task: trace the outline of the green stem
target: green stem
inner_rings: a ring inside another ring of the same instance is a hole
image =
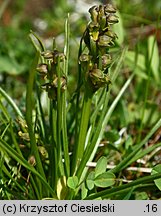
[[[4,115],[7,121],[9,122],[10,118],[10,117],[6,108],[3,104],[1,100],[1,97],[0,100],[0,109]]]
[[[67,129],[66,114],[66,92],[63,93],[62,104],[62,126],[63,124],[62,128],[63,142],[64,158],[64,162],[65,166],[66,176],[69,177],[70,173],[70,164],[69,157],[68,142]]]
[[[57,135],[57,130],[56,126],[57,116],[56,105],[55,101],[51,100],[50,101],[50,118],[51,134],[51,151],[49,152],[50,162],[50,169],[49,169],[50,171],[51,183],[50,183],[52,188],[56,188],[58,176],[58,172],[57,159],[57,152],[56,148],[57,149],[56,145]]]
[[[44,144],[45,143],[49,143],[49,137],[48,139],[49,133],[48,135],[48,130],[45,119],[45,115],[43,109],[41,101],[41,94],[39,90],[38,85],[35,87],[37,87],[37,91],[38,105],[38,112],[39,114],[38,115],[40,116],[39,120],[40,118],[39,122],[40,120],[40,125],[43,137]]]
[[[57,162],[59,167],[60,175],[63,176],[64,174],[63,164],[62,159],[62,142],[61,137],[62,133],[61,135],[62,129],[62,103],[61,86],[61,80],[60,82],[61,75],[60,62],[60,58],[58,58],[58,62],[56,68],[58,79],[57,97],[57,160],[58,160]]]
[[[61,94],[60,73],[60,60],[58,57],[58,61],[56,69],[58,78],[58,82],[57,95],[57,148],[58,158],[58,162],[60,161],[61,155],[60,156],[61,152],[61,133],[62,119],[62,115],[61,115],[62,113]]]
[[[70,165],[69,154],[68,143],[67,126],[67,109],[66,105],[67,97],[67,91],[65,90],[62,94],[62,141],[63,145],[64,159],[65,173],[68,178],[70,174]],[[69,38],[70,34],[69,17],[69,13],[65,23],[65,39],[64,54],[66,58],[64,60],[64,73],[66,78],[68,77],[68,73],[69,55]]]
[[[15,134],[13,130],[13,123],[11,120],[10,125],[10,131],[13,143],[14,144],[17,151],[20,155],[21,156],[23,156],[21,151],[20,146],[16,139]]]
[[[73,154],[73,166],[74,170],[73,170],[74,172],[78,164],[78,162],[80,162],[82,158],[84,151],[86,137],[88,126],[90,114],[90,111],[92,99],[92,94],[88,92],[90,91],[85,91],[84,99],[83,104],[81,115],[80,125],[78,137],[77,145]],[[75,126],[78,127],[78,125]]]

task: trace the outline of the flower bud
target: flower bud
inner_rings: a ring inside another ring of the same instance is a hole
[[[31,155],[28,160],[28,162],[31,166],[35,166],[36,164],[36,160],[34,155]]]
[[[109,24],[113,24],[118,23],[118,16],[117,16],[114,14],[109,14],[107,17],[107,23]]]
[[[107,13],[116,13],[116,8],[111,4],[106,4],[104,8],[106,14]]]
[[[67,89],[66,88],[67,81],[66,80],[65,76],[64,76],[60,78],[60,88],[63,90]],[[56,88],[58,88],[58,77],[55,77],[55,78],[51,84],[52,85]]]
[[[42,63],[38,65],[36,69],[40,74],[45,75],[48,73],[48,65],[43,63]]]
[[[62,53],[56,50],[54,50],[53,55],[53,61],[56,65],[58,62],[58,58],[60,61],[61,63],[65,58],[65,57],[64,53]]]
[[[104,32],[104,34],[110,37],[114,40],[119,37],[117,35],[117,34],[113,32],[113,31],[108,29],[108,30]]]
[[[20,131],[19,130],[18,134],[22,139],[26,141],[30,141],[29,133]]]
[[[52,59],[53,59],[53,52],[49,50],[42,52],[41,54],[44,58],[49,60]]]
[[[89,62],[91,60],[91,56],[87,54],[81,54],[79,58],[80,63],[83,62]]]
[[[104,54],[102,57],[102,67],[105,68],[109,67],[112,61],[112,59],[110,55],[111,54]]]
[[[98,45],[104,47],[109,47],[114,44],[111,37],[110,37],[106,35],[103,35],[99,37],[98,41]]]
[[[89,75],[93,84],[95,85],[98,81],[102,79],[104,76],[103,72],[99,69],[95,68],[93,68],[90,72],[89,70]]]
[[[93,84],[93,90],[96,91],[100,88],[103,87],[104,87],[110,83],[110,80],[108,75],[103,73],[100,69],[95,68],[89,72],[89,76],[92,84]]]
[[[108,74],[104,74],[104,84],[105,82],[107,86],[108,85],[112,83],[111,82],[110,78]]]
[[[42,159],[44,159],[48,158],[48,153],[44,146],[38,146],[38,151],[39,149],[40,154],[42,157]]]

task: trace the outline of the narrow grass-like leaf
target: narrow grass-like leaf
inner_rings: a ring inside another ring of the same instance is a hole
[[[67,109],[66,104],[67,98],[67,94],[66,89],[63,93],[62,98],[62,132],[63,142],[64,158],[65,168],[66,176],[69,177],[70,173],[70,165],[69,154],[68,143],[67,126]],[[69,19],[69,15],[68,13],[68,18],[66,19],[65,26],[65,41],[64,50],[64,54],[66,58],[64,60],[64,73],[67,78],[68,73],[69,61],[69,40],[70,32]]]
[[[143,158],[144,156],[149,154],[151,152],[157,148],[161,146],[161,143],[157,143],[157,144],[150,146],[149,147],[138,152],[135,156],[131,158],[131,161],[130,159],[128,164],[131,164],[139,159]]]
[[[16,179],[13,178],[15,177],[12,177],[12,176],[8,170],[5,166],[6,165],[1,165],[2,169],[2,171],[3,171],[5,175],[9,177],[11,181],[13,181],[16,186],[22,191],[25,192],[25,187],[21,186],[21,183],[20,185]]]
[[[44,52],[42,51],[45,51],[45,48],[41,40],[36,33],[31,30],[30,31],[30,37],[32,42],[33,42],[31,36],[32,35],[36,38],[40,46],[40,49],[37,50]],[[36,48],[38,47],[36,46],[35,46],[35,42],[33,43],[35,47]]]
[[[13,143],[15,146],[18,153],[22,156],[22,153],[19,145],[16,139],[16,137],[13,130],[13,124],[14,123],[10,122],[10,131],[13,142]]]
[[[132,187],[124,197],[123,200],[129,200],[135,188],[136,187]]]
[[[74,167],[76,168],[77,164],[77,161],[81,160],[83,156],[85,144],[87,132],[89,122],[90,114],[91,105],[92,101],[92,97],[89,92],[88,93],[86,89],[83,101],[83,105],[81,113],[81,117],[80,124],[79,132],[77,140],[78,140],[74,150],[73,156],[73,160],[72,162]]]
[[[1,97],[0,100],[0,109],[4,115],[7,121],[9,121],[10,117],[10,116],[6,108],[3,104],[1,100]]]
[[[13,109],[16,115],[17,115],[23,118],[23,115],[18,107],[11,97],[0,87],[0,94],[3,96]]]

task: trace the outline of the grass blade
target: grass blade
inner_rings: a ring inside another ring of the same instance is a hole
[[[17,115],[23,118],[23,115],[20,110],[16,104],[8,94],[0,87],[0,94],[3,96],[13,109],[16,115]]]

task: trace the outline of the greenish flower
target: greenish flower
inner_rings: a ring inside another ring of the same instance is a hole
[[[46,75],[48,72],[48,66],[49,65],[42,63],[38,65],[36,69],[41,75]]]
[[[118,23],[118,16],[117,16],[114,14],[109,14],[107,17],[107,23],[109,24],[113,24]]]
[[[79,56],[79,61],[80,63],[85,62],[89,62],[91,60],[91,56],[87,54],[81,54],[80,58]]]
[[[112,59],[110,54],[104,54],[102,57],[102,65],[103,69],[106,68],[108,68],[112,62]]]
[[[60,86],[61,90],[65,90],[66,89],[67,81],[65,77],[66,76],[62,76],[61,78],[60,76]],[[56,88],[58,88],[58,77],[55,77],[51,84],[53,86]]]
[[[105,14],[110,13],[116,13],[116,8],[111,4],[107,4],[104,6]]]
[[[113,45],[114,45],[113,39],[110,37],[106,35],[103,35],[99,37],[98,41],[98,45],[101,46],[105,47],[109,47]]]
[[[103,33],[106,35],[110,37],[114,40],[117,38],[118,38],[117,34],[112,31],[113,30],[108,29]]]
[[[97,65],[95,65],[93,69],[89,71],[88,75],[90,76],[88,77],[92,85],[93,90],[96,91],[100,88],[103,87],[108,86],[106,85],[110,84],[110,80],[108,75],[103,73],[103,71],[97,68],[96,69]]]
[[[58,50],[54,50],[53,55],[53,63],[56,64],[58,63],[58,58],[60,62],[64,61],[65,57],[64,53],[59,52]]]
[[[45,59],[52,60],[53,58],[53,51],[47,50],[48,51],[41,52],[41,54],[44,58]]]

